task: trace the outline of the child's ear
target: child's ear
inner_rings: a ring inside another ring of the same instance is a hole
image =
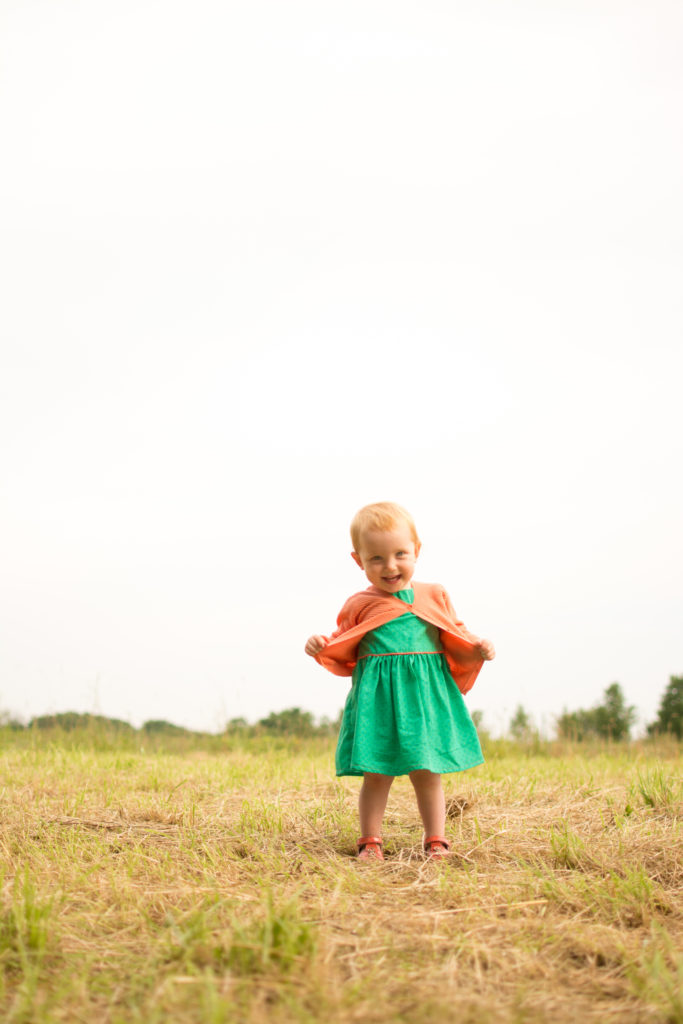
[[[421,550],[421,546],[422,546],[420,542],[415,543],[415,557],[417,558],[419,555]]]
[[[351,556],[352,558],[361,569],[363,568],[362,562],[360,557],[356,551],[355,550],[351,552]]]

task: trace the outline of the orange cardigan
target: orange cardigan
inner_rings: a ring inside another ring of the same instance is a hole
[[[343,606],[337,619],[338,628],[326,641],[326,646],[315,658],[320,664],[334,674],[345,676],[351,675],[357,662],[357,652],[360,641],[366,633],[408,612],[412,612],[425,621],[437,627],[451,673],[461,692],[466,693],[471,689],[483,664],[483,660],[475,649],[480,639],[468,631],[457,617],[446,591],[438,584],[413,583],[414,600],[411,605],[372,586],[351,596]]]

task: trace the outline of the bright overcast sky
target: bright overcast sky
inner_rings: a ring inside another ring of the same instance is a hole
[[[493,730],[502,730],[519,702],[546,728],[561,709],[591,706],[614,680],[648,722],[672,673],[683,674],[683,284],[683,8],[678,0],[395,1],[243,0],[3,0],[0,10],[0,517],[1,592],[0,707],[23,717],[73,708],[141,721],[155,717],[214,731],[235,715],[252,720],[293,705],[333,717],[344,702],[349,682],[327,673],[302,653],[308,634],[331,631],[345,597],[368,584],[349,556],[348,523],[360,504],[395,499],[413,511],[424,545],[416,578],[444,584],[467,627],[494,640],[499,651],[467,699]]]

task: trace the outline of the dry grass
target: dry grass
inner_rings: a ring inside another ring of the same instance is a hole
[[[388,860],[383,866],[355,862],[357,780],[333,780],[331,743],[255,743],[214,751],[142,752],[70,737],[26,741],[5,734],[0,756],[2,805],[0,841],[0,1014],[6,1022],[156,1022],[403,1021],[423,1024],[447,1013],[461,1022],[683,1022],[683,914],[682,797],[679,749],[494,751],[484,767],[447,779],[453,858],[443,865],[424,862],[412,790],[403,779],[393,789],[385,830]]]

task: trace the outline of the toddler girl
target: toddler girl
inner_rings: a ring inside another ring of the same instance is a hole
[[[353,676],[351,690],[346,701],[336,753],[336,775],[364,776],[359,798],[360,829],[359,858],[383,860],[381,826],[390,788],[395,776],[409,774],[425,830],[424,849],[429,858],[447,857],[451,845],[445,836],[445,802],[440,773],[460,771],[483,762],[478,736],[462,696],[471,688],[484,661],[495,657],[494,645],[469,633],[457,616],[444,589],[440,585],[411,582],[421,546],[412,517],[398,504],[384,502],[365,506],[355,516],[351,526],[352,556],[372,585],[348,599],[337,618],[338,629],[329,637],[313,634],[306,643],[305,652],[334,674]]]

